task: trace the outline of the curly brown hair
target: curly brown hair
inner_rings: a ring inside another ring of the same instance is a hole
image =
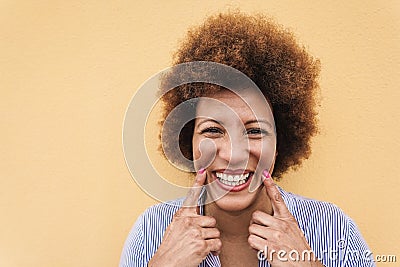
[[[309,54],[304,47],[299,45],[292,33],[263,14],[249,15],[236,11],[217,14],[206,19],[202,25],[192,28],[182,42],[173,59],[173,65],[196,61],[209,61],[228,65],[246,74],[260,89],[265,97],[272,106],[276,126],[277,138],[277,156],[274,169],[274,177],[278,179],[291,168],[296,168],[311,155],[311,139],[318,131],[316,115],[317,95],[319,87],[318,78],[320,67],[319,61]],[[164,122],[171,111],[181,103],[187,100],[207,95],[216,90],[222,90],[219,86],[201,83],[180,85],[162,96],[163,110],[160,125],[163,125],[162,151],[165,157],[164,149],[173,148],[179,141],[179,146],[182,153],[187,159],[192,160],[192,139],[194,127],[194,121],[187,122],[177,138],[172,137],[181,123],[178,112],[173,121],[167,128]],[[167,76],[162,83],[161,92],[167,88],[173,78]],[[177,164],[184,164],[177,159],[173,159],[169,153],[168,159]],[[195,114],[195,105],[191,111]]]

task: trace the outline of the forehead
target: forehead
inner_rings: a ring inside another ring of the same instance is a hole
[[[261,119],[269,121],[272,125],[273,121],[273,116],[269,105],[264,96],[256,91],[248,89],[243,89],[236,93],[226,89],[224,89],[200,99],[197,106],[196,113],[197,116],[201,116],[214,118],[223,117],[230,117],[231,115],[235,115],[242,119]]]

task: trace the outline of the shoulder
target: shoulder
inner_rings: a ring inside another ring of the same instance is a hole
[[[318,225],[322,225],[327,224],[331,226],[348,225],[351,219],[336,205],[332,203],[317,200],[309,198],[288,192],[279,187],[278,187],[287,206],[289,210],[299,223],[299,226],[303,229],[311,227],[317,227]]]
[[[365,253],[369,251],[368,247],[357,227],[354,221],[337,206],[331,203],[308,198],[284,191],[283,189],[278,187],[289,210],[297,221],[300,228],[303,232],[310,246],[320,260],[321,259],[325,266],[361,266],[374,266],[373,262],[367,257],[362,257]],[[354,254],[360,255],[354,258]]]
[[[146,216],[144,217],[151,216],[149,217],[156,216],[164,216],[172,214],[172,215],[176,213],[182,205],[184,200],[184,198],[180,198],[173,200],[153,205],[149,207],[143,212],[142,216]]]
[[[171,222],[174,215],[180,208],[182,206],[184,198],[180,198],[166,202],[160,203],[149,207],[142,213],[138,219],[142,222],[142,227],[144,231],[155,230],[163,233],[164,231]]]
[[[335,245],[340,240],[346,237],[348,233],[351,220],[339,207],[331,203],[308,198],[284,191],[283,189],[279,188],[283,198],[289,210],[297,221],[300,228],[304,233],[307,239],[317,240],[321,237],[329,237],[331,245]]]
[[[135,266],[147,266],[147,263],[160,245],[165,231],[168,226],[171,222],[173,217],[177,210],[182,206],[183,198],[174,200],[154,205],[148,208],[138,217],[127,238],[124,246],[120,261],[120,267]]]

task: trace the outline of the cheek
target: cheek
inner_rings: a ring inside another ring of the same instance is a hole
[[[200,158],[201,153],[200,152],[200,146],[199,148],[200,140],[198,138],[194,137],[192,142],[193,158],[194,160],[198,160],[196,159]]]
[[[216,154],[217,149],[215,144],[211,139],[205,138],[194,137],[192,142],[193,148],[193,153],[194,165],[196,169],[205,168],[206,168],[214,161]]]
[[[274,143],[269,141],[270,140],[265,140],[261,141],[255,141],[250,143],[250,152],[253,157],[258,161],[258,168],[262,169],[266,169],[270,168],[274,158],[275,154],[275,147]]]

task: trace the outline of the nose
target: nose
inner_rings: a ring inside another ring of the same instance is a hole
[[[250,150],[249,141],[247,137],[242,135],[236,134],[231,134],[226,137],[223,142],[218,145],[218,156],[227,163],[230,169],[246,169],[250,154]]]

